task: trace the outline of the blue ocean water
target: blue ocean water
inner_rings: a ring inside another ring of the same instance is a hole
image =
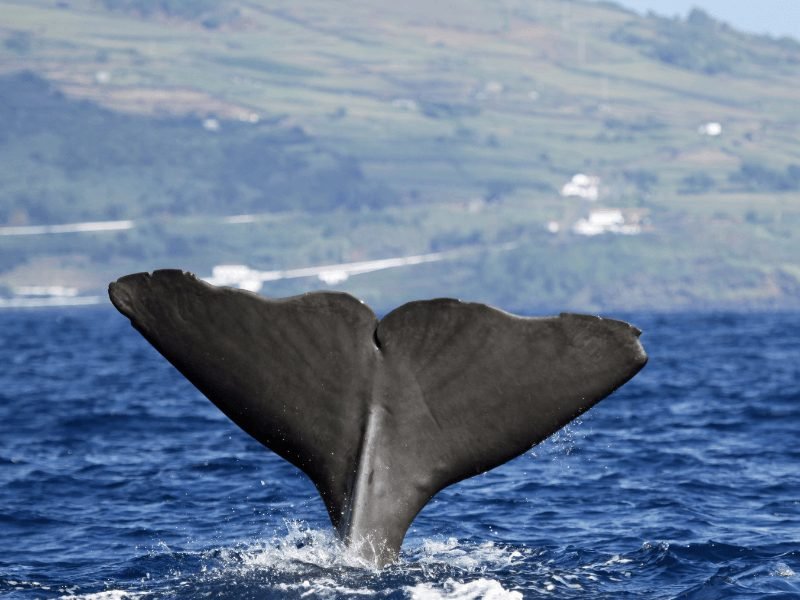
[[[0,596],[10,598],[78,598],[100,600],[135,598],[575,598],[800,598],[800,315],[622,315],[641,328],[651,362],[635,379],[550,440],[500,468],[445,490],[419,515],[408,535],[400,562],[378,572],[345,553],[334,538],[321,501],[305,477],[243,433],[176,372],[111,308],[0,312]]]

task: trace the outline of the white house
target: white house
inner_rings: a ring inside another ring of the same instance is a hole
[[[597,201],[599,194],[600,178],[596,176],[592,176],[580,173],[574,175],[569,182],[568,182],[561,188],[561,197],[577,197],[592,201]]]
[[[722,126],[720,122],[710,122],[704,123],[698,127],[698,134],[714,137],[721,135],[722,131]]]
[[[609,233],[629,235],[635,235],[641,233],[641,226],[637,223],[627,223],[622,210],[614,208],[604,208],[590,211],[588,217],[577,221],[572,228],[573,233],[578,235],[591,236],[599,235],[605,233]]]

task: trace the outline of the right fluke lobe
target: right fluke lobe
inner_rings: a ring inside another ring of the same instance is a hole
[[[506,462],[552,434],[635,375],[647,360],[636,328],[620,321],[568,314],[546,318],[521,318],[483,305],[446,299],[412,302],[398,308],[379,321],[366,305],[344,293],[318,292],[273,301],[248,292],[212,286],[178,270],[124,276],[108,289],[113,303],[143,336],[229,417],[252,436],[304,471],[316,484],[338,533],[367,559],[381,565],[395,558],[411,520],[432,496],[446,486]]]

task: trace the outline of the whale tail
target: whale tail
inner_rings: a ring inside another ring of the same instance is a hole
[[[447,486],[500,465],[542,441],[633,377],[647,362],[637,329],[621,321],[569,314],[545,318],[521,318],[484,305],[447,299],[412,302],[399,307],[379,321],[367,305],[343,292],[315,292],[284,299],[267,299],[249,292],[211,286],[180,270],[162,270],[125,276],[109,286],[110,299],[144,337],[223,412],[250,435],[306,473],[316,485],[338,534],[365,558],[381,566],[395,558],[411,521],[434,494]]]

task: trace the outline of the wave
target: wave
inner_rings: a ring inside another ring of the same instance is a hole
[[[641,597],[665,599],[700,593],[722,598],[768,590],[777,594],[800,594],[798,555],[793,543],[748,548],[714,541],[686,544],[647,541],[628,553],[611,554],[572,546],[538,548],[454,539],[423,539],[409,545],[398,562],[379,570],[347,550],[331,531],[313,529],[300,521],[286,521],[285,532],[267,539],[192,551],[174,550],[164,542],[133,559],[119,564],[116,572],[106,571],[94,581],[103,581],[108,588],[40,583],[0,578],[0,592],[18,593],[21,597],[56,598],[63,600],[148,600],[166,597],[178,599],[204,597],[239,599],[368,597],[419,600],[512,600],[541,597],[573,598],[630,596],[632,588]],[[650,574],[645,580],[636,577],[643,571]]]
[[[499,582],[482,578],[468,583],[460,583],[453,580],[448,580],[441,586],[430,584],[420,584],[407,588],[411,600],[522,600],[523,596],[520,592],[506,590]]]

